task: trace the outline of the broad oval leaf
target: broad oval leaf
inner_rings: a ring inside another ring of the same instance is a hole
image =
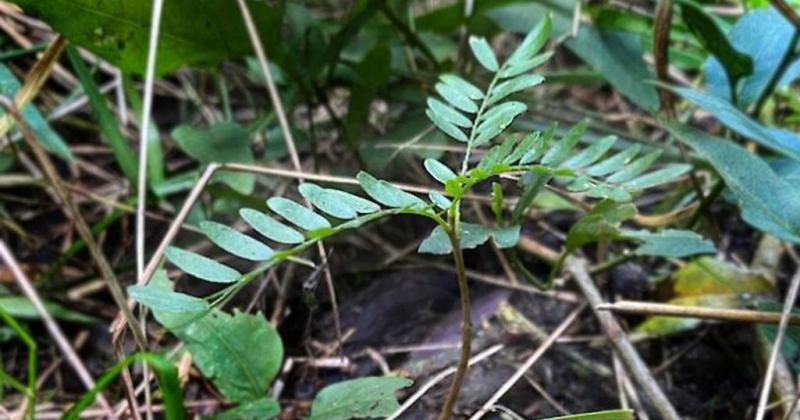
[[[464,93],[451,85],[443,83],[437,83],[435,86],[435,90],[450,104],[463,111],[469,113],[473,113],[477,112],[478,108],[474,101],[471,99]]]
[[[457,75],[453,74],[445,74],[438,77],[442,82],[453,87],[469,98],[475,100],[481,100],[484,96],[483,92],[476,86]]]
[[[403,377],[365,377],[337,383],[327,386],[319,392],[312,403],[310,420],[346,420],[356,418],[381,418],[388,417],[400,407],[394,394],[398,390],[408,386],[413,382]]]
[[[273,197],[267,200],[267,206],[276,213],[295,225],[307,230],[313,230],[325,228],[330,228],[331,224],[328,220],[309,209],[291,200],[281,197]]]
[[[505,81],[496,86],[491,92],[489,97],[487,100],[487,105],[493,104],[503,99],[509,95],[540,84],[544,81],[544,77],[536,74],[532,74],[530,75],[521,75]]]
[[[352,207],[348,205],[339,197],[330,194],[323,188],[311,183],[302,183],[299,188],[300,194],[320,210],[332,216],[342,219],[351,219],[357,217],[357,213]]]
[[[681,258],[693,255],[715,253],[715,248],[713,242],[705,239],[701,236],[693,231],[667,229],[660,232],[638,231],[624,231],[623,237],[644,242],[634,251],[640,255],[657,256],[671,258]]]
[[[180,312],[197,313],[210,310],[211,306],[208,302],[202,299],[182,293],[178,293],[170,290],[166,290],[158,287],[139,285],[132,285],[127,288],[129,296],[139,303],[153,310],[169,312]]]
[[[166,258],[173,264],[185,272],[193,276],[210,282],[223,283],[230,283],[236,281],[241,277],[241,273],[232,268],[196,253],[173,247],[168,247],[165,253]]]
[[[672,88],[671,90],[713,115],[724,125],[743,136],[756,142],[774,151],[800,161],[800,136],[794,133],[783,136],[779,135],[780,131],[764,126],[737,108],[725,99],[687,88]]]
[[[800,205],[800,188],[779,177],[765,161],[729,140],[720,138],[678,123],[671,123],[665,127],[681,141],[689,145],[711,164],[725,181],[736,197],[745,221],[759,229],[792,242],[800,243]]]
[[[433,123],[441,130],[446,134],[451,137],[458,141],[464,142],[468,142],[468,139],[465,133],[460,129],[450,122],[443,118],[439,114],[432,112],[432,109],[427,109],[426,114]]]
[[[455,125],[462,127],[468,127],[472,126],[472,122],[462,114],[435,98],[428,98],[427,102],[429,110],[435,114],[437,114],[443,119]]]
[[[736,50],[731,44],[728,38],[722,31],[716,21],[699,5],[690,0],[680,1],[682,19],[704,48],[714,56],[721,61],[729,78],[735,87],[740,78],[752,74],[753,70],[753,62],[750,56]]]
[[[425,202],[417,197],[402,190],[388,182],[374,178],[374,177],[366,172],[362,171],[357,176],[360,185],[368,195],[380,203],[388,207],[398,208],[407,207],[415,207],[417,208],[425,206]]]
[[[247,235],[241,233],[234,229],[222,224],[210,221],[201,221],[200,227],[204,234],[215,244],[226,251],[239,257],[253,261],[264,261],[270,258],[275,253],[271,248]]]
[[[242,208],[239,212],[240,216],[257,232],[273,241],[285,244],[297,244],[302,243],[305,239],[303,235],[294,229],[257,210],[249,208]]]
[[[446,184],[450,180],[456,178],[456,174],[448,167],[437,160],[429,158],[424,161],[424,166],[428,172],[431,176],[442,184]]]
[[[469,45],[474,55],[480,64],[486,69],[492,72],[496,72],[498,70],[499,66],[495,55],[485,38],[481,37],[470,36],[469,41]]]

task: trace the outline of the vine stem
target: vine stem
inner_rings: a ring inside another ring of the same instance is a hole
[[[460,199],[455,199],[448,214],[449,235],[453,250],[453,254],[459,288],[460,301],[462,317],[460,356],[449,391],[437,420],[449,420],[452,416],[453,409],[458,399],[462,385],[468,369],[469,359],[471,355],[471,347],[472,327],[469,288],[463,254],[460,245],[461,240],[460,227]]]

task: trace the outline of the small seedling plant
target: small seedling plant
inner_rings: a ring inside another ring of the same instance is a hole
[[[457,275],[462,313],[461,348],[457,369],[439,415],[441,420],[450,419],[467,370],[471,349],[470,295],[463,252],[492,240],[497,247],[512,252],[520,236],[520,226],[536,195],[547,185],[593,199],[607,208],[630,202],[640,191],[676,180],[690,170],[690,165],[673,163],[651,170],[661,153],[657,150],[641,154],[640,146],[617,147],[615,136],[598,139],[586,147],[579,145],[589,123],[585,120],[558,136],[556,128],[524,134],[506,133],[516,117],[528,110],[526,104],[514,98],[523,91],[541,84],[545,78],[534,71],[551,57],[552,52],[541,52],[551,34],[551,18],[546,16],[527,34],[520,46],[501,63],[484,38],[471,37],[468,44],[488,83],[485,89],[455,74],[441,74],[434,87],[436,95],[428,98],[426,114],[437,128],[465,146],[465,155],[456,169],[432,158],[424,161],[425,170],[442,186],[423,197],[409,193],[394,184],[361,171],[356,177],[364,196],[307,182],[298,187],[299,196],[313,208],[286,197],[271,197],[265,201],[270,213],[246,207],[238,212],[243,221],[269,243],[219,222],[205,221],[199,225],[206,237],[222,250],[253,263],[253,268],[244,273],[206,256],[175,247],[166,250],[166,259],[184,272],[205,281],[227,284],[221,291],[202,298],[175,292],[162,270],[148,286],[130,286],[130,296],[153,311],[157,320],[185,343],[201,371],[211,379],[224,395],[244,408],[262,398],[278,371],[283,352],[279,337],[260,315],[227,314],[218,308],[244,286],[279,264],[297,259],[312,246],[331,237],[395,215],[413,215],[431,220],[435,227],[419,247],[419,253],[451,255]],[[463,219],[462,203],[478,185],[491,182],[493,225],[469,222]],[[504,198],[510,180],[516,181],[517,200]],[[390,415],[395,405],[385,404],[382,411],[365,413],[370,417]],[[272,354],[247,354],[251,348],[263,348]],[[235,349],[225,348],[225,342],[238,342]],[[393,384],[392,391],[408,384]]]

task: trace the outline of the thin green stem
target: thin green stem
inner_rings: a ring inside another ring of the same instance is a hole
[[[455,199],[448,213],[448,222],[449,226],[448,233],[452,244],[454,261],[458,282],[462,317],[461,334],[461,345],[459,361],[445,402],[437,420],[449,420],[452,416],[453,409],[458,399],[468,368],[468,364],[471,353],[471,345],[472,329],[469,287],[461,244],[460,230],[460,199]]]
[[[467,146],[460,173],[462,175],[467,171],[469,159],[472,151],[474,141],[477,134],[477,127],[485,110],[488,105],[488,101],[494,87],[499,79],[499,75],[502,71],[502,67],[494,76],[482,100],[473,122],[473,126],[470,131],[470,135],[467,142]]]
[[[34,413],[36,396],[37,364],[36,354],[37,350],[37,344],[22,326],[4,310],[0,309],[0,317],[11,329],[15,331],[23,342],[28,348],[28,355],[27,388],[20,382],[9,376],[0,368],[0,382],[4,382],[9,384],[19,392],[27,395],[29,399],[27,407],[26,419],[34,419]]]

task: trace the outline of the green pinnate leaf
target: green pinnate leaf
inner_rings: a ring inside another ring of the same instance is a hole
[[[529,32],[518,47],[507,60],[506,66],[511,67],[519,65],[529,60],[538,53],[541,48],[545,45],[551,34],[552,30],[552,18],[550,14],[546,14]]]
[[[458,141],[464,142],[468,142],[468,138],[464,132],[452,123],[441,117],[441,115],[434,112],[430,109],[426,109],[426,114],[433,123],[441,130],[446,134]]]
[[[185,294],[150,286],[134,285],[128,287],[128,293],[130,297],[139,303],[153,310],[169,312],[200,313],[211,310],[210,304],[205,300]]]
[[[451,85],[443,83],[437,83],[435,86],[435,90],[450,104],[464,112],[471,113],[477,112],[478,108],[474,101],[471,99],[464,93]]]
[[[551,147],[549,149],[542,158],[541,161],[543,165],[557,165],[563,162],[573,151],[577,145],[581,137],[585,132],[588,127],[589,120],[584,120],[574,126],[566,133],[564,135],[561,140]]]
[[[473,122],[459,112],[435,98],[428,98],[427,102],[429,110],[444,120],[461,127],[471,127]]]
[[[633,161],[618,172],[614,173],[605,179],[607,182],[616,183],[620,183],[628,181],[634,178],[642,173],[655,163],[662,153],[660,149],[658,149],[648,153],[645,155]]]
[[[523,137],[521,141],[519,141],[513,151],[504,159],[504,163],[510,164],[514,164],[518,162],[531,150],[536,146],[540,138],[541,133],[537,131],[529,134]]]
[[[344,191],[333,189],[326,189],[327,194],[329,194],[340,199],[358,213],[364,214],[368,214],[376,212],[380,210],[380,205],[366,199]]]
[[[498,102],[508,96],[514,93],[539,85],[544,81],[544,77],[540,75],[533,74],[529,75],[521,75],[505,81],[496,86],[491,92],[489,97],[487,100],[487,105],[491,105]]]
[[[606,136],[596,141],[590,146],[567,160],[560,165],[565,168],[576,169],[582,168],[592,164],[603,157],[613,146],[617,140],[617,136]]]
[[[677,178],[691,171],[692,167],[688,164],[669,164],[659,169],[640,176],[630,180],[624,183],[624,187],[637,190],[642,190],[671,182]]]
[[[527,106],[520,102],[513,101],[504,103],[488,112],[476,129],[477,135],[474,140],[474,146],[485,144],[504,131],[513,121],[516,117],[527,110]]]
[[[483,91],[471,83],[457,75],[451,74],[445,74],[438,77],[441,81],[457,90],[470,99],[475,100],[481,100],[484,96]]]
[[[273,197],[267,200],[267,206],[273,211],[288,221],[297,226],[309,231],[326,228],[330,228],[331,224],[328,220],[309,209],[291,200],[281,197]]]
[[[448,167],[437,160],[429,158],[424,161],[424,166],[430,175],[440,183],[445,184],[450,180],[456,178],[457,175]]]
[[[357,217],[357,212],[340,197],[329,193],[327,190],[312,183],[302,183],[299,188],[300,194],[312,204],[323,212],[335,217],[342,219],[352,219]]]
[[[443,210],[449,209],[452,204],[451,200],[442,194],[436,191],[430,191],[429,194],[430,201],[438,207]]]
[[[534,56],[524,61],[517,62],[511,65],[507,64],[499,73],[500,78],[508,78],[517,76],[526,73],[543,64],[549,60],[553,56],[554,52],[552,50],[544,53]]]
[[[247,235],[243,234],[232,228],[222,224],[210,221],[201,221],[200,227],[204,234],[215,244],[226,251],[239,257],[253,261],[265,261],[272,257],[274,252],[271,248]]]
[[[257,232],[273,241],[285,244],[297,244],[302,243],[305,239],[301,233],[290,227],[259,211],[248,208],[244,208],[239,211],[240,216]]]
[[[411,207],[418,208],[425,207],[425,203],[417,197],[402,190],[388,182],[374,178],[374,177],[366,172],[362,171],[356,176],[360,185],[368,195],[380,203],[388,207],[398,208]]]
[[[210,282],[223,283],[230,283],[235,281],[241,277],[241,273],[232,268],[196,253],[169,246],[165,253],[166,258],[173,264],[185,272],[196,277]]]
[[[485,38],[472,36],[469,39],[469,45],[474,55],[480,64],[487,70],[491,72],[496,72],[499,67],[497,59],[494,53]]]
[[[389,416],[399,408],[399,404],[394,394],[398,390],[408,386],[413,382],[403,377],[365,377],[329,385],[319,392],[312,403],[310,420],[346,420],[356,418],[377,418]]]
[[[587,169],[586,173],[591,176],[603,176],[617,171],[624,166],[634,157],[639,153],[641,146],[637,144],[623,150],[613,155],[612,156],[597,163]]]

